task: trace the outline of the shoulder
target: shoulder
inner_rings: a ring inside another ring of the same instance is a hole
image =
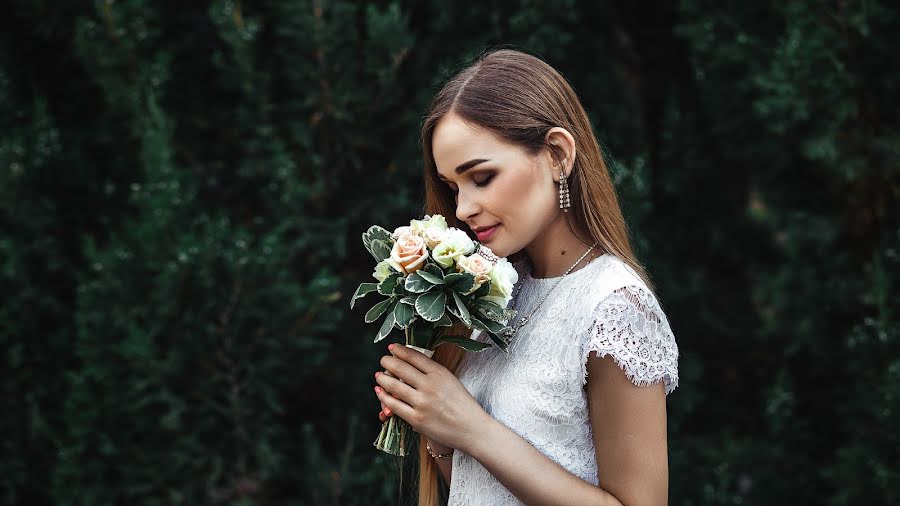
[[[610,357],[622,368],[629,380],[640,387],[663,381],[667,395],[678,385],[678,362],[679,350],[668,320],[656,295],[626,263],[616,257],[608,258],[602,274],[595,279],[596,285],[592,291],[592,307],[589,326],[583,350],[585,360],[592,355],[600,358]]]
[[[598,264],[594,271],[592,278],[591,289],[593,293],[601,298],[607,296],[611,292],[619,288],[626,286],[639,286],[649,291],[643,279],[624,261],[618,257],[612,254],[606,254],[596,260]]]

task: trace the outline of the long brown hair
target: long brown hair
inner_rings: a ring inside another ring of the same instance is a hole
[[[520,146],[533,155],[547,148],[558,161],[562,156],[555,146],[546,142],[546,135],[552,127],[561,127],[569,131],[575,139],[576,157],[569,181],[572,206],[566,218],[567,226],[583,243],[590,244],[597,242],[606,251],[621,259],[637,273],[652,291],[653,286],[646,272],[634,255],[629,241],[627,229],[607,166],[586,113],[568,81],[552,67],[537,57],[514,50],[502,49],[486,52],[448,81],[434,98],[425,117],[421,135],[424,162],[425,214],[442,214],[449,225],[470,232],[467,226],[456,218],[454,197],[451,190],[438,179],[436,164],[432,152],[432,139],[435,127],[442,118],[451,113],[496,135],[500,138]],[[440,500],[437,465],[426,452],[424,438],[420,438],[419,506],[437,506]],[[438,347],[432,358],[455,373],[465,351],[456,346],[444,344]],[[523,250],[508,257],[514,262],[525,254]]]

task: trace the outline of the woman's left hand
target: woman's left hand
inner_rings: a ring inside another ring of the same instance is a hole
[[[482,426],[490,417],[460,382],[457,377],[446,368],[420,352],[398,344],[389,345],[390,354],[382,357],[379,364],[394,376],[376,371],[376,381],[381,388],[375,387],[377,397],[392,412],[407,421],[413,429],[432,441],[447,447],[465,450],[467,439]]]

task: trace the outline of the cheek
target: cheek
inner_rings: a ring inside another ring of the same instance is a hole
[[[493,216],[504,223],[514,237],[527,237],[532,230],[542,228],[550,218],[558,205],[556,190],[551,181],[542,180],[533,173],[525,171],[498,183],[492,190],[490,197],[491,204],[486,210]]]
[[[516,202],[523,196],[522,192],[526,190],[527,185],[523,185],[520,181],[513,178],[507,178],[506,180],[498,182],[493,189],[491,201],[494,203],[494,211],[508,216],[510,210],[516,208]]]
[[[552,206],[556,204],[555,197],[556,193],[552,184],[526,172],[516,177],[512,177],[505,181],[495,189],[495,193],[492,197],[492,201],[497,203],[495,211],[499,214],[498,218],[510,218],[515,217],[515,221],[523,224],[535,219],[541,220],[537,215],[543,215],[544,208],[552,211]]]

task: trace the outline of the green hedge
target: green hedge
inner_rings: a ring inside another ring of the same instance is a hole
[[[900,264],[900,140],[897,8],[885,1],[833,3],[579,2],[358,2],[339,0],[260,2],[64,2],[13,0],[0,19],[0,345],[0,442],[0,501],[20,505],[195,504],[397,504],[414,470],[377,453],[370,445],[379,428],[372,376],[381,353],[359,315],[346,309],[353,289],[373,268],[358,237],[370,223],[393,227],[423,210],[419,125],[428,100],[447,76],[486,47],[504,44],[542,56],[566,75],[582,98],[609,157],[636,247],[655,281],[681,350],[681,387],[669,398],[671,503],[684,505],[753,504],[900,504],[896,458],[900,451]]]

